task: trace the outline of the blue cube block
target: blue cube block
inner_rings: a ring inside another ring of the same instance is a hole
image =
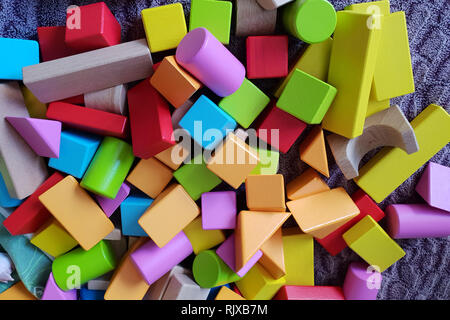
[[[141,236],[148,237],[147,233],[146,233],[138,223],[139,218],[142,216],[147,209],[152,203],[153,199],[143,195],[133,195],[129,196],[126,200],[122,202],[120,206],[122,227],[122,234],[128,236]]]
[[[79,292],[80,300],[104,300],[105,290],[90,290],[83,286],[84,287],[81,287]]]
[[[23,80],[22,68],[30,65],[39,64],[39,47],[38,42],[32,40],[28,40],[4,38],[0,38],[0,79],[13,80]]]
[[[10,208],[19,206],[23,201],[24,200],[14,199],[16,198],[11,198],[9,194],[5,183],[3,177],[0,172],[0,206],[6,208]]]
[[[64,131],[61,133],[60,152],[59,158],[50,158],[49,163],[49,167],[50,167],[73,176],[80,179],[82,178],[96,152],[102,140],[102,137],[86,133],[74,131]]]
[[[192,106],[178,124],[189,133],[193,139],[205,149],[214,149],[223,139],[227,135],[229,131],[233,131],[237,125],[235,120],[221,109],[206,96],[202,95]]]

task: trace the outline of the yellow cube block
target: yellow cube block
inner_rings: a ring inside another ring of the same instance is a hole
[[[203,218],[199,217],[195,219],[187,226],[183,230],[186,236],[189,240],[193,248],[193,250],[196,255],[200,252],[204,250],[210,249],[216,246],[225,241],[225,233],[221,230],[204,230],[202,226],[202,219]]]
[[[274,279],[259,263],[256,263],[247,273],[242,279],[236,282],[236,284],[243,297],[249,300],[271,300],[278,291],[285,283],[285,278]]]
[[[288,229],[283,229],[283,243],[286,274],[284,277],[287,285],[308,286],[314,286],[314,246],[313,237],[307,234],[303,234],[298,228],[290,228]]]

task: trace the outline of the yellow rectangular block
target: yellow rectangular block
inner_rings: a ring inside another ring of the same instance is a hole
[[[283,212],[286,211],[285,198],[284,177],[280,174],[276,174],[272,175],[249,175],[246,179],[245,183],[246,193],[246,199],[247,207],[252,211],[279,211]]]
[[[189,154],[189,151],[185,149],[182,145],[182,143],[179,143],[163,151],[156,155],[155,156],[156,160],[157,159],[168,167],[173,170],[177,170]],[[171,156],[175,154],[175,157]]]
[[[189,240],[193,248],[194,253],[197,254],[204,250],[210,249],[216,246],[225,241],[225,233],[221,230],[204,230],[202,226],[202,217],[197,217],[188,225],[183,230],[186,236]]]
[[[390,107],[390,99],[379,101],[376,100],[373,93],[373,84],[367,108],[366,118],[376,113],[386,109]]]
[[[24,285],[23,282],[18,282],[0,294],[0,301],[5,300],[39,300],[29,292]]]
[[[322,127],[327,130],[338,134],[350,139],[362,135],[376,62],[381,33],[381,29],[367,27],[368,20],[372,18],[370,14],[365,14],[348,11],[339,11],[337,15],[337,23],[334,35],[327,82],[337,89],[337,95],[325,116],[322,123]]]
[[[241,296],[233,291],[227,287],[226,286],[222,286],[217,295],[215,298],[215,300],[247,300]]]
[[[236,282],[237,287],[245,299],[250,300],[270,300],[285,283],[285,278],[274,279],[259,263],[256,263],[247,273],[242,279]]]
[[[357,185],[367,193],[371,198],[377,202],[381,202],[407,179],[450,141],[450,116],[442,107],[432,104],[424,110],[411,122],[419,147],[419,151],[408,155],[401,148],[385,147],[379,152],[366,164],[359,170],[359,176],[354,179]]]
[[[287,229],[283,229],[283,238],[284,256],[286,273],[285,278],[286,285],[313,286],[314,284],[314,244],[313,237],[310,235],[301,233],[298,228],[291,228]]]
[[[44,193],[38,197],[41,202],[55,218],[80,245],[85,250],[89,250],[114,230],[114,225],[103,212],[97,204],[79,184],[75,178],[69,175]]]
[[[354,4],[350,5],[345,8],[347,10],[351,10],[356,12],[370,14],[374,15],[374,19],[376,19],[378,15],[389,15],[390,13],[390,4],[389,0],[381,0],[383,1],[378,1],[359,3]],[[377,21],[373,21],[373,25],[375,25]]]
[[[286,188],[287,198],[290,200],[294,200],[318,193],[330,190],[330,189],[326,183],[313,168],[309,168],[296,178],[287,184]]]

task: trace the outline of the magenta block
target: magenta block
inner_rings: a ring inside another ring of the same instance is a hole
[[[77,300],[77,290],[75,289],[70,290],[66,291],[61,290],[57,285],[55,281],[52,273],[50,273],[48,280],[45,287],[44,292],[41,298],[41,300]]]
[[[243,277],[256,263],[262,256],[262,251],[258,250],[252,257],[240,270],[236,271],[235,260],[235,238],[234,234],[230,235],[219,247],[216,251],[217,255],[234,271],[235,271],[238,276]]]
[[[436,208],[448,211],[450,211],[450,168],[436,163],[430,162],[424,172],[421,178],[416,186],[416,190],[429,205]]]
[[[245,68],[239,60],[205,28],[196,28],[188,33],[181,41],[178,46],[176,52],[176,59],[179,64],[220,97],[225,97],[230,95],[239,89],[244,80],[246,71]]]
[[[131,258],[134,263],[146,281],[150,285],[159,279],[191,254],[193,253],[193,249],[189,240],[186,236],[183,231],[182,231],[163,247],[159,248],[151,239],[131,254]]]
[[[368,264],[360,262],[353,262],[349,265],[344,282],[343,288],[343,292],[346,300],[376,300],[379,288],[381,284],[382,278],[381,273],[374,271],[368,270],[369,266]]]
[[[446,211],[431,207],[425,204],[397,204],[393,205],[389,205],[386,209],[388,232],[391,237],[395,239],[421,238],[438,237],[445,237],[450,235],[450,214]]]
[[[113,199],[107,198],[99,195],[95,195],[96,198],[100,206],[106,215],[108,217],[109,217],[118,209],[120,205],[128,196],[130,192],[130,187],[127,183],[123,183],[120,188],[115,198]]]
[[[204,230],[225,229],[235,229],[236,225],[236,216],[237,212],[236,203],[236,191],[223,191],[221,192],[211,192],[203,193],[201,197],[202,221],[202,226]]]

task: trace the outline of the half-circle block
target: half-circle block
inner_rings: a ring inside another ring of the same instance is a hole
[[[329,145],[337,164],[347,179],[352,179],[359,176],[358,166],[365,154],[374,149],[383,146],[397,147],[403,149],[408,155],[417,152],[419,148],[413,128],[404,115],[398,106],[395,105],[387,109],[377,113],[367,118],[364,126],[364,130],[362,135],[352,139],[348,139],[344,137],[334,134],[329,135],[327,138]]]

